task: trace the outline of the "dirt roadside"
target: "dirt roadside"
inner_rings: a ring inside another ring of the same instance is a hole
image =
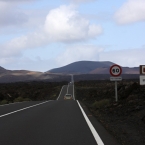
[[[84,103],[97,119],[105,128],[107,130],[123,145],[145,145],[145,86],[140,86],[138,82],[135,80],[130,80],[126,81],[123,81],[119,83],[118,84],[118,94],[119,100],[116,104],[114,97],[115,92],[114,89],[114,83],[113,83],[106,81],[85,81],[77,82],[75,85],[75,90],[76,98]]]

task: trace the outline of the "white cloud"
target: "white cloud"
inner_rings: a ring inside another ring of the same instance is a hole
[[[99,47],[92,45],[74,45],[71,47],[69,47],[65,49],[65,51],[60,54],[55,58],[49,59],[43,59],[39,57],[37,57],[34,59],[27,57],[20,56],[20,55],[13,57],[1,58],[0,56],[0,66],[4,67],[7,69],[24,69],[29,70],[46,71],[54,68],[61,67],[68,64],[73,62],[85,60],[94,61],[110,61],[118,64],[122,66],[135,67],[139,66],[144,64],[145,60],[144,53],[145,55],[145,49],[144,47],[139,49],[129,49],[131,50],[126,49],[122,50],[105,52],[104,46],[101,47],[100,45]]]
[[[42,20],[44,21],[45,18],[47,13],[48,13],[48,7],[46,11],[46,9],[33,9],[35,6],[33,3],[41,0],[0,0],[0,30],[1,32],[6,31],[10,33],[9,31],[14,31],[16,34],[16,31],[21,31],[25,29],[26,32],[29,28],[29,31],[33,29],[37,24],[37,28],[41,23],[42,25]],[[27,7],[28,5],[28,9]],[[33,8],[31,8],[32,6]]]
[[[13,58],[1,59],[0,57],[0,66],[1,66],[7,69],[12,70],[24,70],[39,71],[44,72],[49,70],[55,67],[59,67],[58,66],[54,60],[50,59],[41,59],[41,58],[37,56],[38,57],[32,58],[34,59],[27,57],[21,57]]]
[[[0,1],[0,27],[2,27],[2,28],[6,26],[13,25],[20,25],[28,21],[28,16],[24,13],[18,9],[18,6],[12,3],[13,4],[9,3],[3,2]]]
[[[54,40],[66,42],[73,41],[88,40],[86,39],[94,38],[102,33],[102,29],[101,26],[97,25],[91,25],[89,21],[81,16],[82,15],[79,15],[78,11],[76,11],[75,7],[71,5],[72,6],[60,6],[59,8],[51,10],[47,16],[45,24],[45,29],[49,36],[49,37],[52,41]]]
[[[136,67],[142,64],[144,64],[145,60],[145,48],[142,48],[138,49],[127,49],[115,51],[105,52],[101,52],[100,55],[100,59],[98,60],[103,61],[111,61],[118,64],[122,66],[125,66]]]
[[[59,55],[55,61],[57,62],[59,66],[67,65],[67,64],[77,61],[86,60],[95,61],[99,60],[99,55],[103,50],[104,48],[93,46],[95,45],[73,45],[73,46],[68,48],[63,52],[61,52],[63,53]]]
[[[100,33],[101,35],[102,30],[101,26],[95,25],[96,24],[91,25],[88,20],[79,15],[79,14],[75,9],[74,7],[70,6],[62,6],[58,8],[50,11],[47,16],[44,27],[44,30],[39,28],[37,32],[30,33],[26,35],[19,37],[13,39],[4,44],[1,44],[0,47],[1,52],[0,56],[6,57],[10,57],[10,55],[16,55],[20,54],[22,50],[27,49],[41,47],[45,46],[51,43],[52,42],[61,42],[65,43],[72,42],[85,41],[89,39],[93,39],[97,37]]]
[[[23,50],[26,49],[32,48],[36,48],[40,46],[42,47],[48,43],[47,40],[47,38],[43,33],[37,32],[29,34],[27,36],[23,36],[15,38],[8,42],[4,44],[1,44],[0,47],[1,54],[0,52],[0,57],[3,57],[7,58],[8,57],[20,55]]]
[[[80,45],[75,46],[75,45],[73,46],[68,48],[63,52],[59,55],[55,61],[60,67],[76,61],[86,60],[93,61],[110,61],[118,64],[122,66],[135,67],[140,66],[138,65],[144,64],[145,60],[145,48],[131,49],[127,49],[110,51],[106,52],[105,50],[105,46],[100,47],[102,46],[87,45]]]
[[[114,17],[117,22],[117,23],[122,24],[126,24],[139,21],[145,21],[145,0],[129,0],[115,13]]]

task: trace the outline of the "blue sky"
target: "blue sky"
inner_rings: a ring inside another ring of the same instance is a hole
[[[0,0],[0,66],[1,66],[7,69],[15,70],[26,69],[24,70],[43,71],[43,72],[53,68],[60,67],[76,61],[86,60],[95,61],[111,61],[122,66],[135,67],[145,63],[145,0],[118,0],[120,1],[112,0],[107,1],[105,0],[57,0],[53,1],[43,0]]]

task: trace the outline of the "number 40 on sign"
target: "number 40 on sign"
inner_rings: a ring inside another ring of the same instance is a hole
[[[111,66],[110,70],[110,74],[115,77],[117,77],[121,75],[122,71],[122,69],[119,65],[115,64],[116,65]]]

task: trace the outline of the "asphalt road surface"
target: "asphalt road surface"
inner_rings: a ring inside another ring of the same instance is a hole
[[[69,84],[68,86],[63,86],[59,96],[57,100],[40,102],[40,101],[29,102],[17,103],[8,105],[0,106],[0,145],[98,145],[119,145],[115,139],[101,126],[93,116],[89,115],[91,113],[80,103],[84,109],[87,115],[93,124],[100,137],[101,141],[96,141],[95,136],[94,136],[85,119],[78,104],[74,97],[74,100],[64,100],[63,98],[66,93],[72,94],[74,96],[73,92],[73,84]]]

